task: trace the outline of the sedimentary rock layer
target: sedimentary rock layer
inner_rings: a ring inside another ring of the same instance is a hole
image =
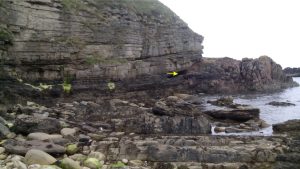
[[[2,0],[1,17],[2,29],[13,35],[6,45],[6,49],[1,55],[6,69],[10,72],[27,81],[61,81],[67,78],[74,80],[81,86],[84,82],[93,83],[105,80],[119,80],[133,78],[146,74],[151,75],[163,74],[168,71],[187,68],[195,61],[201,58],[203,37],[190,30],[187,25],[171,11],[157,0],[134,1],[126,0],[109,1],[105,0],[33,0],[18,1],[14,0]],[[3,43],[9,39],[3,39]]]
[[[257,59],[245,59],[239,61],[228,58],[216,59],[202,59],[202,45],[203,37],[195,33],[175,14],[157,0],[117,0],[113,1],[101,0],[28,0],[23,1],[11,0],[0,0],[0,19],[0,41],[1,71],[11,77],[30,83],[62,84],[64,81],[72,84],[72,90],[88,90],[93,89],[102,90],[102,94],[108,94],[107,82],[113,81],[116,87],[115,91],[125,92],[134,91],[154,91],[161,90],[160,94],[167,89],[195,92],[216,93],[222,92],[271,91],[292,86],[292,79],[285,76],[280,66],[267,57],[261,57]],[[181,75],[170,79],[166,74],[170,71],[183,71]]]

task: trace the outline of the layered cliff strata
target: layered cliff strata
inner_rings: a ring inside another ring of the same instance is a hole
[[[276,90],[294,85],[291,78],[287,78],[282,71],[280,66],[267,57],[263,57],[254,60],[246,59],[239,61],[227,58],[217,59],[202,59],[202,45],[203,37],[195,33],[175,14],[157,0],[82,0],[27,0],[23,1],[11,0],[1,0],[0,7],[1,18],[0,39],[1,72],[22,82],[34,83],[61,84],[65,81],[72,84],[72,90],[96,89],[108,93],[107,82],[114,81],[117,92],[140,91],[149,91],[156,95],[154,91],[167,91],[167,89],[181,91],[213,93],[220,92],[271,91]],[[166,73],[170,71],[182,71],[186,74],[173,78],[167,78]]]
[[[2,40],[7,50],[1,56],[7,70],[14,73],[26,81],[61,81],[65,78],[70,78],[80,85],[85,81],[91,84],[103,80],[119,80],[133,78],[146,74],[154,75],[189,67],[192,63],[201,58],[203,37],[191,31],[185,23],[171,11],[157,0],[114,0],[110,1],[104,0],[27,0],[23,1],[11,0],[2,0],[1,15],[6,16],[1,19],[2,28],[12,36]]]

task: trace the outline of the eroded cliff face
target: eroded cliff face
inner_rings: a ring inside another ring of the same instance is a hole
[[[5,70],[15,76],[29,82],[45,81],[51,83],[62,81],[67,78],[73,80],[79,88],[95,85],[100,85],[103,81],[114,80],[134,79],[144,75],[160,75],[170,71],[185,69],[201,58],[203,37],[190,30],[187,25],[171,11],[157,0],[60,0],[1,0],[1,29],[9,36],[1,39],[2,43],[1,57]]]
[[[107,86],[108,82],[113,81],[117,92],[146,91],[154,96],[167,92],[172,93],[178,91],[186,93],[202,92],[207,93],[232,93],[252,91],[272,91],[292,86],[294,85],[291,78],[286,77],[280,66],[267,57],[261,57],[257,59],[244,59],[240,61],[228,58],[214,59],[202,59],[202,45],[203,37],[195,33],[175,14],[157,0],[27,0],[23,1],[13,0],[0,0],[1,21],[0,34],[0,41],[1,71],[5,76],[0,75],[3,80],[9,77],[33,84],[43,82],[49,84],[62,84],[65,80],[72,84],[72,90],[78,90],[95,89],[100,90],[99,94],[105,94],[110,92]],[[172,78],[167,78],[166,73],[170,71],[181,71],[185,74]]]

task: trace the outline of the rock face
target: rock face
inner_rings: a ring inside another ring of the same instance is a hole
[[[5,69],[11,74],[27,81],[34,82],[34,81],[61,82],[65,80],[71,80],[74,86],[78,88],[97,88],[106,87],[105,81],[111,80],[132,79],[142,76],[162,75],[169,71],[185,69],[201,58],[203,37],[190,30],[187,25],[171,11],[157,0],[139,1],[115,1],[111,2],[92,0],[86,0],[80,1],[76,0],[48,1],[40,0],[30,1],[4,0],[1,9],[1,22],[4,26],[0,29],[6,31],[8,35],[12,34],[12,38],[1,38],[0,42],[7,43],[0,53]]]
[[[222,136],[224,137],[216,136],[188,136],[184,137],[172,136],[161,136],[158,138],[148,138],[136,137],[132,139],[125,137],[120,140],[119,147],[102,144],[98,147],[107,151],[108,159],[115,160],[120,160],[124,158],[131,160],[132,159],[160,162],[172,162],[176,161],[185,162],[191,162],[198,166],[210,165],[209,163],[213,163],[211,168],[215,168],[218,165],[226,165],[223,163],[235,164],[238,168],[244,165],[247,168],[254,168],[256,162],[260,168],[273,168],[269,165],[275,162],[276,156],[281,153],[276,151],[276,146],[280,147],[283,141],[282,138],[276,138],[250,137],[244,136],[234,137]],[[271,144],[273,139],[276,143],[276,145]],[[270,167],[262,167],[264,163]]]
[[[270,58],[266,56],[262,56],[257,59],[244,59],[240,61],[229,58],[225,58],[215,59],[204,58],[202,62],[196,63],[192,68],[190,72],[189,81],[191,87],[197,88],[199,92],[210,92],[208,93],[225,92],[231,93],[240,92],[254,91],[260,92],[273,91],[292,86],[296,85],[292,80],[292,78],[286,76],[282,70],[281,66],[277,64]]]
[[[284,72],[285,73],[289,76],[296,77],[300,77],[300,68],[292,68],[288,67],[283,70]]]
[[[2,71],[12,77],[32,83],[37,82],[45,82],[51,84],[60,84],[64,81],[72,84],[72,90],[96,89],[101,90],[106,94],[110,92],[107,86],[108,82],[115,82],[115,91],[164,90],[171,88],[180,90],[215,93],[220,92],[231,92],[276,90],[293,85],[292,79],[285,76],[280,66],[267,57],[261,57],[257,59],[244,59],[240,61],[227,58],[217,59],[202,59],[202,45],[203,37],[195,33],[175,14],[157,0],[140,1],[136,0],[115,1],[111,2],[92,0],[85,0],[81,1],[75,0],[48,1],[40,0],[30,1],[2,0],[2,7],[0,7],[2,35],[0,39],[1,44],[0,57],[3,64]],[[178,77],[170,78],[165,74],[170,71],[177,71],[184,72]],[[55,86],[51,93],[56,96],[61,91]]]
[[[110,108],[103,113],[98,112],[90,116],[91,120],[96,119],[103,119],[103,123],[112,124],[110,128],[117,131],[121,131],[129,133],[132,132],[142,134],[176,134],[180,135],[195,134],[207,134],[211,132],[211,128],[210,124],[209,117],[202,113],[197,105],[189,103],[175,96],[171,96],[166,99],[162,99],[156,102],[153,109],[141,107],[124,101],[118,100],[113,100],[110,104]]]
[[[273,125],[273,130],[278,133],[285,133],[286,135],[289,139],[287,142],[288,149],[286,150],[284,154],[277,155],[275,169],[280,169],[299,168],[300,166],[300,155],[299,157],[300,151],[300,131],[300,120],[290,120],[285,122]]]

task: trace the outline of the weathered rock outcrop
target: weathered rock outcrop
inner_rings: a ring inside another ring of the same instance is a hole
[[[285,144],[289,147],[288,148],[284,153],[285,154],[278,155],[276,159],[276,164],[275,169],[284,169],[295,168],[295,169],[300,167],[300,160],[299,162],[300,156],[300,129],[300,120],[298,119],[296,120],[290,120],[282,123],[276,124],[273,125],[273,130],[277,133],[285,133],[287,138],[290,138],[286,141],[287,143]]]
[[[290,120],[283,123],[274,124],[273,126],[273,130],[276,132],[299,132],[300,128],[300,120],[298,119],[294,119],[296,120]]]
[[[300,77],[300,68],[292,68],[288,67],[283,70],[284,72],[285,73],[289,76],[296,77]]]
[[[202,113],[198,106],[190,104],[186,101],[179,99],[175,96],[172,96],[167,99],[162,99],[158,101],[153,108],[148,108],[129,102],[116,99],[111,100],[110,102],[102,105],[95,111],[85,110],[83,109],[78,111],[76,119],[80,119],[83,121],[90,121],[89,125],[92,126],[102,127],[103,129],[129,133],[133,132],[140,134],[174,134],[178,135],[197,134],[207,134],[211,133],[211,129],[209,117]],[[98,128],[85,126],[84,128],[91,132],[96,132]],[[101,121],[103,123],[97,126],[97,121]],[[83,106],[87,108],[91,105]],[[105,125],[104,123],[108,124],[110,125]]]
[[[226,92],[230,93],[239,92],[263,92],[280,90],[280,89],[297,85],[291,78],[286,76],[282,70],[281,66],[277,64],[270,58],[266,56],[262,56],[257,59],[248,59],[246,58],[241,61],[228,58],[212,59],[214,58],[205,58],[200,62],[195,64],[190,71],[189,83],[200,92],[207,92],[211,93],[220,92]]]

